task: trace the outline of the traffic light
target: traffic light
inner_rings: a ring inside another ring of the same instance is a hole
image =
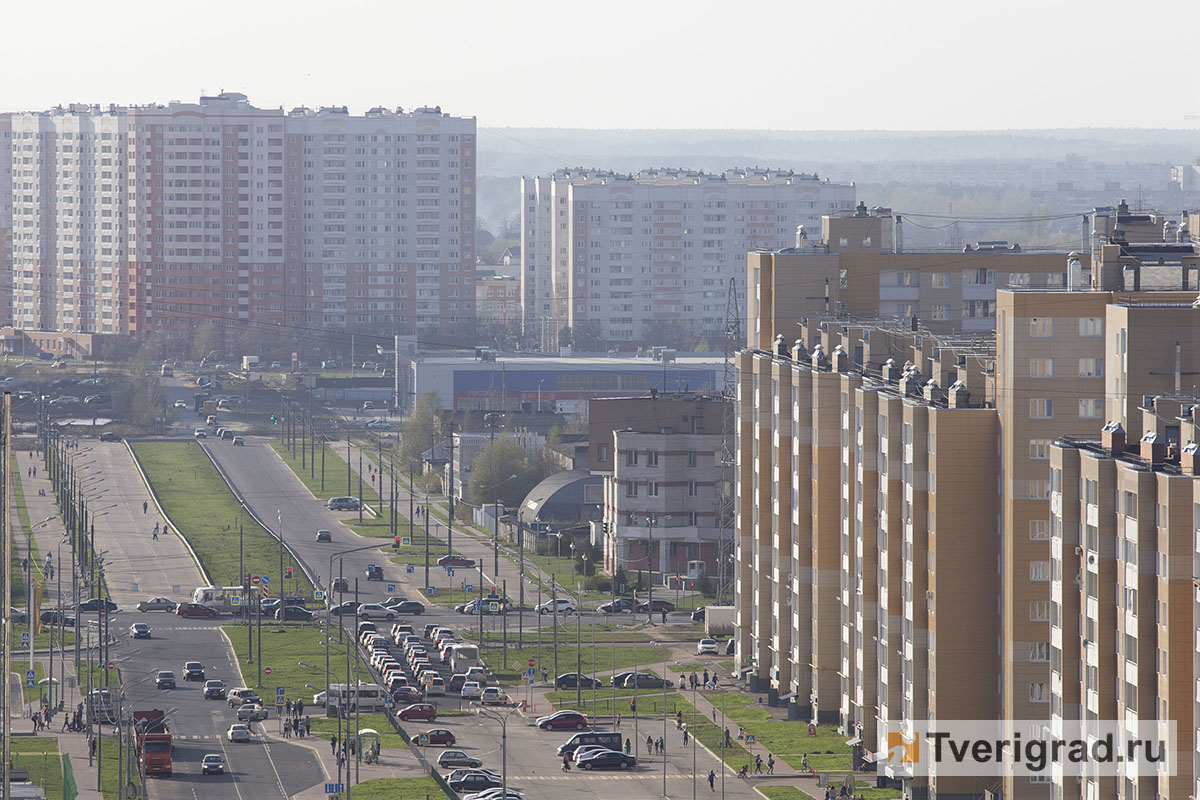
[[[273,425],[274,426],[278,426],[279,422],[279,417],[273,413],[270,415],[270,419]]]
[[[393,544],[393,549],[398,551],[400,544],[401,540],[401,536],[395,536]]]
[[[286,575],[284,576],[288,579],[292,579],[292,567],[288,567],[286,570]]]

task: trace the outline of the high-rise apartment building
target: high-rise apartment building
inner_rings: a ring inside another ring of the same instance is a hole
[[[645,170],[632,175],[600,170],[560,170],[549,176],[522,179],[522,299],[525,333],[553,348],[562,328],[606,342],[647,341],[674,331],[687,336],[722,334],[729,278],[745,281],[743,255],[747,250],[785,247],[794,241],[797,225],[818,226],[821,215],[853,209],[855,186],[831,183],[814,175],[763,169],[733,169],[720,174],[678,169]]]
[[[924,319],[861,319],[810,308],[827,254],[749,254],[749,347],[738,355],[736,613],[738,659],[771,703],[791,700],[793,716],[837,724],[872,747],[883,724],[953,719],[1053,720],[1074,719],[1178,720],[1184,756],[1192,758],[1194,697],[1179,692],[1181,680],[1194,690],[1192,602],[1185,600],[1184,624],[1168,604],[1192,576],[1196,536],[1181,498],[1143,502],[1136,510],[1137,530],[1117,518],[1116,491],[1151,491],[1140,472],[1118,487],[1115,465],[1098,502],[1079,477],[1089,452],[1055,442],[1098,438],[1104,427],[1132,430],[1178,460],[1189,448],[1172,418],[1188,416],[1162,400],[1153,419],[1142,409],[1156,394],[1179,394],[1200,365],[1200,320],[1195,309],[1200,254],[1184,226],[1121,209],[1096,209],[1091,257],[1060,253],[1062,284],[993,289],[995,337],[929,329]],[[967,784],[956,778],[921,778],[892,767],[887,772],[912,797],[976,796],[985,789],[1005,798],[1172,797],[1192,788],[1191,766],[1177,778],[1082,791],[1048,775],[1036,780],[1009,775]],[[868,296],[885,270],[875,265],[865,275],[833,272],[842,293],[859,282]],[[1011,268],[1024,253],[991,256],[994,273],[1057,273],[1053,268]],[[1135,472],[1152,466],[1152,449],[1121,456]],[[1099,571],[1089,579],[1071,559],[1099,552]],[[1089,524],[1103,515],[1098,550],[1086,543]],[[1164,533],[1154,515],[1181,525]],[[933,256],[924,270],[946,272]],[[1165,663],[1185,674],[1168,679]]]
[[[198,322],[213,321],[225,327],[362,330],[383,335],[420,333],[446,337],[474,315],[475,122],[426,107],[409,112],[376,108],[354,117],[343,108],[256,109],[242,94],[226,93],[196,103],[124,107],[76,105],[3,117],[11,132],[3,158],[12,160],[11,183],[0,210],[13,201],[0,226],[12,228],[12,320],[20,328],[184,337]]]

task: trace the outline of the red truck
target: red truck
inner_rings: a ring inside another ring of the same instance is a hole
[[[174,747],[165,713],[158,709],[132,711],[132,718],[137,737],[138,754],[141,759],[144,775],[172,775],[172,755]]]

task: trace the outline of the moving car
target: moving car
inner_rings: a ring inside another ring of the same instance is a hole
[[[207,431],[203,428],[196,428],[193,433],[194,439],[207,439]]]
[[[437,696],[445,696],[446,692],[446,686],[444,680],[439,676],[435,676],[426,682],[426,695],[430,697]]]
[[[480,772],[469,772],[459,777],[447,780],[447,785],[453,790],[461,793],[502,786],[502,781],[486,773]]]
[[[117,442],[121,441],[121,435],[115,432],[102,432],[99,437],[99,441],[104,442]]]
[[[238,723],[230,726],[226,734],[229,742],[250,742],[250,730],[248,724]]]
[[[67,613],[54,610],[43,610],[39,616],[40,622],[44,625],[57,625],[61,622],[64,626],[75,626],[75,618]]]
[[[267,719],[268,713],[265,707],[257,703],[245,703],[237,708],[237,720],[242,721],[253,722]]]
[[[393,611],[398,614],[417,615],[423,614],[425,606],[418,601],[410,600],[406,600],[391,607]]]
[[[535,724],[540,730],[548,730],[569,729],[582,730],[588,726],[587,716],[579,712],[571,710],[561,710],[552,714],[538,718]]]
[[[202,663],[197,661],[187,661],[183,667],[185,681],[195,680],[198,681],[205,681],[205,669]]]
[[[556,613],[566,615],[576,612],[576,607],[574,601],[569,598],[556,598],[558,599],[548,601],[536,607],[536,611],[540,614]]]
[[[691,621],[696,622],[704,622],[706,615],[706,606],[701,606],[693,611],[690,617]]]
[[[316,542],[332,542],[332,531],[323,529],[316,532]]]
[[[555,686],[559,689],[575,688],[578,686],[582,688],[588,689],[601,686],[601,682],[595,678],[579,673],[565,673],[555,678]]]
[[[636,757],[612,750],[600,750],[590,752],[581,756],[576,759],[577,766],[585,770],[600,769],[633,769],[636,765]]]
[[[176,602],[164,597],[156,597],[149,600],[139,602],[136,606],[137,610],[141,612],[156,611],[165,611],[170,612],[176,609]]]
[[[223,774],[225,765],[222,754],[205,754],[202,759],[202,774]]]
[[[80,612],[98,612],[102,608],[109,612],[113,612],[118,610],[117,604],[110,600],[102,598],[91,598],[78,605],[77,610]]]
[[[235,435],[232,440],[232,444],[235,446],[245,446],[245,442],[244,437],[240,435]]]
[[[459,555],[447,555],[438,559],[437,564],[442,567],[462,567],[467,568],[475,566],[475,560]]]
[[[214,617],[218,616],[217,609],[194,603],[180,603],[177,607],[176,614],[184,618],[195,617]]]
[[[402,721],[415,720],[434,721],[437,716],[436,707],[428,703],[415,703],[404,708],[397,712],[397,718]]]
[[[696,653],[699,655],[719,655],[719,648],[717,643],[714,639],[708,638],[704,638],[699,641],[696,648]]]
[[[329,613],[334,616],[349,615],[354,615],[360,603],[356,601],[343,601],[343,602],[330,608]]]
[[[347,497],[335,497],[330,499],[327,504],[328,509],[334,511],[358,511],[360,506],[359,498],[346,496]]]
[[[453,746],[456,742],[456,738],[451,731],[444,729],[432,729],[421,733],[415,734],[411,737],[411,743],[418,745],[449,745]]]
[[[349,591],[349,582],[347,578],[343,577],[336,577],[332,583],[332,591],[345,593]]]
[[[655,599],[650,603],[646,601],[638,603],[635,611],[644,613],[650,611],[655,613],[668,612],[673,612],[677,609],[674,604],[665,600]]]
[[[226,695],[226,687],[222,680],[206,680],[204,688],[204,699],[225,699]]]
[[[396,611],[385,607],[377,603],[366,603],[359,606],[356,612],[357,616],[361,619],[374,619],[381,618],[390,621],[395,619],[396,615]]]
[[[156,688],[160,689],[176,689],[176,679],[174,673],[168,670],[159,670],[156,676]]]
[[[477,681],[466,681],[464,680],[459,691],[463,699],[480,699],[482,695],[482,688]],[[451,686],[453,686],[453,677]]]
[[[232,429],[226,428],[221,431],[220,438],[223,440],[227,440],[232,441],[235,435]]]
[[[375,580],[380,581],[384,580],[383,567],[376,564],[369,564],[366,568],[365,572],[367,581]]]
[[[179,400],[174,402],[174,408],[181,408],[185,409],[189,406],[185,401]]]
[[[145,623],[135,623],[130,626],[129,633],[131,638],[136,639],[151,639],[151,630],[149,625]]]
[[[276,620],[299,621],[310,621],[314,619],[314,613],[302,607],[292,605],[288,605],[281,608],[277,609],[274,616]]]
[[[625,613],[632,613],[636,605],[634,599],[622,597],[600,605],[597,609],[597,611],[604,614]]]
[[[732,637],[726,642],[725,653],[726,656],[731,656],[735,654],[735,641]]]
[[[476,757],[471,756],[460,750],[444,750],[438,757],[438,765],[443,768],[452,767],[464,767],[473,768],[481,766],[482,760]]]
[[[230,708],[236,708],[246,703],[250,703],[261,704],[261,697],[252,689],[245,687],[240,687],[228,692],[228,701]]]
[[[260,600],[260,609],[263,615],[269,616],[273,616],[276,611],[282,606],[282,601],[280,598],[271,597]]]

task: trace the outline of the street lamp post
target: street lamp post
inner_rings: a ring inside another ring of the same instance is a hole
[[[508,798],[507,783],[506,735],[507,722],[510,716],[520,710],[518,706],[504,712],[472,702],[476,709],[476,712],[499,722],[501,726],[502,776],[502,787],[501,798]]]

